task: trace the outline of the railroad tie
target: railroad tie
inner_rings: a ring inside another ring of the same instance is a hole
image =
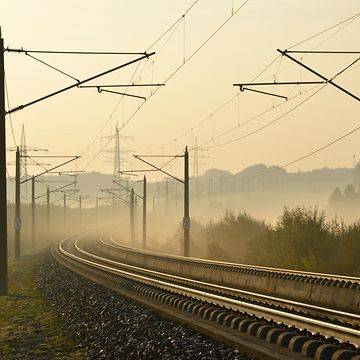
[[[333,355],[331,360],[360,360],[360,355],[358,352],[346,349],[339,349],[341,350],[337,350]]]
[[[323,344],[316,349],[315,356],[315,360],[323,360],[332,359],[333,354],[340,348],[336,345],[330,344]]]
[[[294,351],[295,352],[299,352],[299,354],[302,350],[304,343],[309,340],[309,338],[308,336],[298,335],[296,336],[294,336],[290,341],[288,347],[289,349]]]
[[[303,347],[302,352],[301,350],[302,355],[307,356],[313,358],[315,357],[315,355],[317,348],[324,344],[324,342],[319,340],[307,340],[309,341],[305,342]]]

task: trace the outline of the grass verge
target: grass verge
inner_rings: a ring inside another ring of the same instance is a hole
[[[84,359],[89,359],[85,352],[78,348],[73,340],[69,338],[62,327],[60,319],[54,314],[51,308],[42,295],[36,288],[35,275],[35,268],[39,260],[39,256],[27,256],[18,261],[11,261],[9,264],[9,292],[7,296],[0,297],[0,359]]]

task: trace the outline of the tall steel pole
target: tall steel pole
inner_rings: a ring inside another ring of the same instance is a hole
[[[47,190],[47,241],[49,241],[50,235],[50,190],[48,185]]]
[[[20,231],[21,227],[20,208],[20,152],[19,147],[17,147],[16,154],[16,167],[15,188],[15,219],[14,223],[15,229],[15,254],[14,252],[15,259],[19,259],[21,254],[20,243]]]
[[[183,220],[184,236],[184,256],[188,257],[189,255],[189,248],[190,228],[189,205],[189,159],[188,150],[186,146],[184,156],[184,216]]]
[[[96,197],[96,216],[95,214],[96,218],[96,223],[98,223],[98,197]]]
[[[133,200],[134,206],[134,229],[138,228],[137,227],[137,204],[138,200],[134,192],[134,202]],[[134,232],[135,234],[135,229]]]
[[[79,199],[79,222],[80,228],[82,224],[81,225],[82,219],[82,199],[80,194]]]
[[[134,190],[132,187],[130,195],[130,230],[131,240],[133,243],[134,239]]]
[[[0,28],[0,295],[6,295],[8,291],[8,269],[7,246],[7,200],[6,167],[6,139],[5,116],[5,105],[4,66],[4,46],[3,39],[1,35],[1,26]]]
[[[63,223],[64,229],[64,236],[66,233],[66,228],[67,222],[66,213],[67,211],[66,206],[67,208],[66,201],[66,194],[64,191],[63,202],[63,219],[64,225]]]
[[[31,215],[32,213],[32,225],[31,230],[32,248],[34,251],[35,247],[35,239],[36,235],[35,220],[35,178],[36,177],[32,176],[32,201],[31,206],[32,204],[32,210]]]
[[[146,230],[147,222],[146,216],[147,208],[146,210],[147,201],[146,196],[147,198],[146,187],[146,177],[144,174],[143,183],[143,249],[146,249],[146,245],[147,229]]]

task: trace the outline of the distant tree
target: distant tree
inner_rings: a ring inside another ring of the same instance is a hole
[[[339,263],[338,272],[344,274],[352,276],[360,276],[360,222],[356,222],[343,228],[340,239],[341,239],[338,253],[339,255]]]
[[[329,201],[330,205],[334,205],[338,204],[343,200],[343,196],[339,188],[336,188],[332,194],[331,195],[329,199]]]
[[[358,162],[355,167],[353,171],[353,175],[354,181],[355,186],[358,187],[360,186],[360,162]]]
[[[194,219],[191,219],[190,240],[190,257],[207,258],[208,256],[208,248],[205,237],[205,229],[203,225],[199,222]],[[183,245],[184,231],[182,223],[178,223],[175,233],[171,236],[167,238],[166,243],[163,247],[167,252],[171,253],[175,253],[178,255],[183,255]]]
[[[352,184],[348,184],[344,190],[345,197],[349,199],[353,199],[355,196],[355,189],[353,185]]]
[[[298,207],[291,209],[285,207],[282,215],[277,223],[275,228],[269,230],[263,235],[255,239],[248,252],[248,258],[250,261],[269,266],[297,269],[309,271],[328,271],[330,266],[328,260],[333,255],[335,240],[329,230],[329,226],[326,222],[324,213],[315,208]]]
[[[254,238],[265,232],[267,227],[264,222],[255,219],[246,213],[240,213],[236,216],[231,210],[226,210],[224,217],[217,222],[210,222],[205,226],[206,238],[208,242],[209,252],[209,257],[212,259],[227,261],[242,262],[245,260],[245,253],[249,243]]]

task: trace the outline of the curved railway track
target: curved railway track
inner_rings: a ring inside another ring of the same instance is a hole
[[[289,358],[289,354],[284,352],[292,349],[291,358],[313,357],[319,359],[360,359],[360,352],[355,351],[360,344],[360,317],[357,303],[360,279],[324,274],[303,273],[296,271],[232,264],[196,259],[188,259],[177,256],[162,255],[148,251],[142,251],[121,245],[112,239],[111,232],[103,236],[100,231],[95,237],[93,231],[65,239],[53,251],[54,257],[76,271],[98,282],[139,300],[168,314],[174,312],[173,316],[185,321],[215,337],[243,350],[251,351],[260,358],[283,359]],[[319,298],[311,297],[309,302],[294,301],[291,296],[284,297],[281,293],[282,286],[272,286],[275,281],[281,282],[285,281],[310,287],[312,292],[317,293],[313,288],[318,287],[322,288],[324,302],[320,303]],[[337,290],[354,294],[345,307],[354,311],[339,310],[345,306],[328,299],[332,296],[325,293],[324,288],[333,293]],[[265,280],[271,283],[263,287],[261,292],[248,290],[258,287]],[[255,276],[262,278],[254,287],[249,279]],[[281,351],[275,349],[273,344],[282,345]],[[331,302],[336,306],[324,306]],[[251,346],[251,337],[256,344]]]

